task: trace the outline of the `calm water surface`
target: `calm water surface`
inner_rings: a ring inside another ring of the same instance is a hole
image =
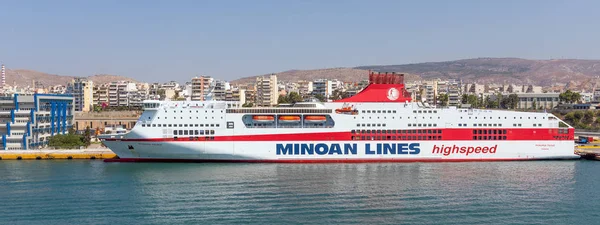
[[[106,163],[99,161],[0,161],[0,224],[228,224],[232,223],[245,224],[379,224],[383,223],[406,224],[600,224],[600,161],[551,161],[529,162],[367,164],[206,164]]]

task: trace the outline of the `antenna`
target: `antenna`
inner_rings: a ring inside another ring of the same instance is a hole
[[[5,66],[3,63],[1,66],[1,76],[2,88],[6,87],[5,86],[5,74],[6,76]]]

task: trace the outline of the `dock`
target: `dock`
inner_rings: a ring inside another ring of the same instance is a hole
[[[115,158],[118,156],[108,149],[103,148],[101,149],[93,149],[71,150],[0,150],[0,160],[54,160],[63,159],[67,160],[76,159],[85,159],[89,160],[102,159],[110,159]]]
[[[579,146],[575,148],[575,153],[585,159],[598,160],[600,161],[600,147],[598,146]]]

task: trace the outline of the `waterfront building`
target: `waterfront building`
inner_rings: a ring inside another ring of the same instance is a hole
[[[552,109],[559,105],[559,93],[518,93],[519,101],[517,108],[520,109]],[[503,96],[508,98],[508,95]]]
[[[67,94],[73,95],[74,99],[74,110],[80,112],[86,112],[91,111],[93,107],[94,101],[93,95],[94,91],[93,81],[88,80],[84,78],[74,78],[67,86]]]
[[[29,95],[21,95],[17,94],[0,97],[0,134],[2,138],[0,149],[9,150],[35,149],[44,147],[48,145],[49,137],[58,134],[66,134],[73,125],[73,115],[74,109],[73,105],[74,99],[72,95],[42,94],[35,94]]]
[[[88,127],[93,130],[97,130],[102,131],[109,127],[118,126],[122,127],[126,129],[130,129],[134,127],[141,114],[141,111],[104,111],[100,112],[76,112],[75,115],[74,128],[79,131],[83,131]]]
[[[206,76],[199,76],[201,77],[196,77],[192,78],[191,87],[191,100],[194,101],[205,101],[211,89],[214,85],[213,84],[214,79],[212,77]]]
[[[277,75],[273,74],[267,77],[257,77],[255,87],[256,85],[256,92],[255,96],[256,100],[255,99],[256,106],[263,107],[267,107],[277,105],[278,101],[278,90]]]
[[[333,91],[333,83],[331,80],[323,79],[313,80],[313,94],[316,95],[320,95],[326,98],[328,98],[332,95]]]

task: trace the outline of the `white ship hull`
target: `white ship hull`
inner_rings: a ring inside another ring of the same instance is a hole
[[[433,141],[411,142],[384,141],[352,142],[282,142],[278,141],[266,142],[196,142],[192,141],[162,142],[116,141],[106,141],[105,144],[119,156],[122,161],[187,161],[210,162],[284,162],[288,163],[349,162],[372,162],[467,161],[500,161],[523,160],[566,159],[575,159],[580,157],[574,154],[572,141],[521,141],[517,142],[503,141],[499,142],[489,141],[474,142],[470,141]],[[414,149],[409,149],[412,143]],[[294,145],[299,146],[296,150]],[[303,152],[302,146],[306,147]]]

